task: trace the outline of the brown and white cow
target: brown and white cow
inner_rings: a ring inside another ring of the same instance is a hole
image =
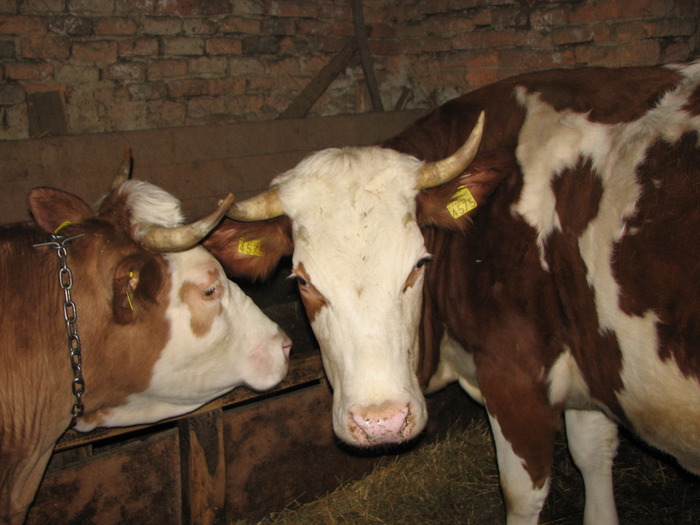
[[[318,152],[275,180],[269,192],[232,207],[231,216],[211,235],[207,245],[231,272],[266,272],[282,253],[293,251],[294,270],[334,391],[334,431],[346,442],[361,446],[407,440],[421,432],[427,417],[420,383],[433,390],[455,379],[487,409],[494,435],[509,524],[536,523],[548,491],[554,439],[564,413],[570,450],[585,479],[586,498],[584,521],[588,524],[617,523],[610,470],[617,447],[617,422],[627,426],[652,445],[671,454],[690,471],[700,474],[700,63],[681,66],[543,71],[507,79],[448,102],[381,147],[334,149]],[[469,143],[452,156],[474,129],[478,141],[480,112],[485,112],[486,122],[477,155]],[[240,237],[261,247],[255,257],[234,250]],[[266,222],[244,223],[275,216]]]
[[[67,222],[58,233],[65,238],[80,234],[67,248],[66,263],[73,276],[68,317],[77,312],[74,327],[80,341],[84,412],[74,428],[86,432],[98,426],[123,426],[153,422],[192,411],[208,401],[244,383],[256,389],[267,389],[281,381],[287,370],[291,341],[236,285],[229,281],[219,263],[197,243],[220,219],[232,200],[225,201],[220,209],[200,221],[184,226],[179,201],[162,189],[141,181],[126,181],[104,198],[97,214],[78,197],[56,189],[34,188],[28,202],[37,224],[16,224],[0,228],[0,295],[3,306],[0,354],[0,523],[21,524],[33,498],[56,440],[70,426],[75,400],[73,392],[74,373],[71,362],[64,310],[65,293],[61,287],[71,283],[65,272],[59,283],[59,259],[56,248],[32,246],[51,240],[48,235]]]

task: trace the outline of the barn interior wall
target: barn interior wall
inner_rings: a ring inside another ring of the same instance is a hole
[[[0,139],[13,140],[36,137],[221,124],[276,119],[354,35],[352,0],[0,0]],[[527,70],[588,65],[644,65],[693,59],[697,54],[699,9],[697,0],[516,0],[364,0],[362,7],[379,90],[385,109],[425,109],[497,79]],[[356,55],[311,109],[310,116],[364,113],[372,109],[362,68]]]

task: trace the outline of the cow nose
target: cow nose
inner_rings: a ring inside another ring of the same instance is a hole
[[[373,405],[351,412],[351,434],[355,437],[358,444],[367,446],[388,443],[397,443],[410,438],[410,412],[408,404],[389,404],[379,406]]]
[[[282,342],[282,349],[286,357],[289,358],[291,352],[292,346],[292,340],[282,331],[281,330]]]

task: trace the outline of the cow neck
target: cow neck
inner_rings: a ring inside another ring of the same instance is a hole
[[[72,390],[76,401],[72,407],[70,428],[75,426],[78,417],[82,416],[84,412],[84,406],[82,396],[85,390],[85,385],[82,372],[82,359],[81,344],[77,329],[77,308],[71,297],[71,291],[73,283],[72,273],[67,264],[67,249],[74,240],[85,235],[81,233],[68,237],[59,235],[58,232],[64,224],[59,227],[56,232],[50,235],[50,241],[33,245],[35,248],[42,247],[48,247],[56,250],[60,263],[58,273],[59,284],[64,293],[63,312],[67,336],[70,363],[73,370]]]

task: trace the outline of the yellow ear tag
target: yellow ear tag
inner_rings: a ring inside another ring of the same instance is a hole
[[[132,300],[130,294],[129,289],[129,285],[128,283],[126,290],[126,296],[131,310],[134,311],[134,308]],[[132,270],[129,273],[129,278],[132,279],[134,278],[134,274]]]
[[[254,256],[263,256],[264,253],[261,247],[263,239],[257,239],[249,240],[240,238],[238,244],[238,252],[242,254]]]
[[[477,207],[477,203],[469,189],[462,185],[460,185],[454,195],[452,200],[446,207],[451,216],[456,219],[462,216]]]
[[[71,221],[65,221],[62,223],[55,229],[54,233],[56,236],[59,232],[59,231],[68,226],[72,224]]]

